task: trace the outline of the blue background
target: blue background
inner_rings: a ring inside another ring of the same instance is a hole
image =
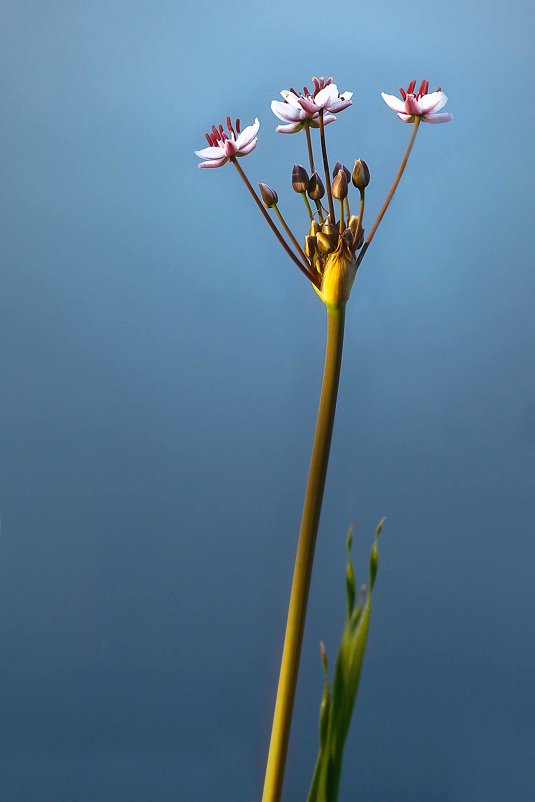
[[[368,198],[368,228],[386,193],[410,133],[378,95],[425,77],[448,93],[452,124],[422,127],[402,185],[367,256],[350,300],[340,399],[313,582],[286,785],[287,802],[304,801],[317,748],[317,709],[321,691],[320,638],[334,657],[343,617],[344,538],[348,523],[355,519],[361,578],[376,522],[386,514],[372,631],[358,706],[348,747],[341,801],[386,802],[528,802],[535,784],[533,453],[534,218],[532,89],[534,24],[529,4],[375,2],[204,4],[177,2],[19,2],[3,3],[1,143],[2,532],[0,538],[0,798],[8,802],[237,802],[260,798],[296,537],[320,383],[325,309],[267,229],[231,167],[199,172],[192,151],[204,146],[204,131],[229,115],[261,120],[258,149],[242,163],[251,178],[277,187],[283,210],[301,237],[306,223],[301,201],[288,187],[292,163],[307,161],[303,136],[278,136],[268,102],[288,85],[302,86],[312,74],[334,75],[340,89],[355,91],[354,103],[328,130],[331,161],[365,157],[373,173]]]

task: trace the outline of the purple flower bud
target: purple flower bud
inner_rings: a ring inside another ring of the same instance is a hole
[[[345,173],[343,169],[340,169],[336,175],[333,181],[332,186],[332,196],[336,199],[343,200],[347,197],[348,193],[348,181]]]
[[[263,203],[267,208],[271,208],[278,203],[278,196],[277,192],[265,184],[263,183],[259,183],[259,186]]]
[[[342,170],[343,170],[346,176],[348,183],[348,185],[351,180],[351,174],[347,167],[338,161],[337,162],[333,170],[333,175],[332,173],[333,180],[341,169]]]
[[[351,178],[354,185],[356,187],[361,191],[363,191],[370,181],[370,172],[366,162],[361,159],[355,160],[355,162]]]
[[[315,171],[310,178],[307,191],[310,198],[315,201],[317,200],[321,200],[325,194],[325,189],[323,184],[317,172]]]
[[[295,192],[300,193],[306,192],[309,183],[309,179],[308,174],[306,170],[302,165],[298,164],[294,164],[292,174],[292,186]]]

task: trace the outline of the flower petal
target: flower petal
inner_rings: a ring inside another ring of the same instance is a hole
[[[295,108],[300,109],[299,98],[296,94],[288,90],[284,90],[280,93],[287,103]]]
[[[328,111],[333,113],[337,113],[343,110],[352,105],[352,101],[348,100],[341,100],[339,99],[333,103],[328,106]]]
[[[336,117],[332,114],[326,114],[325,113],[323,123],[324,121],[324,125],[326,125],[336,120]]]
[[[222,157],[221,159],[203,162],[197,165],[200,168],[216,168],[224,165],[228,160],[226,157]]]
[[[413,121],[414,117],[405,113],[398,113],[398,117],[404,122],[408,123]]]
[[[271,109],[276,116],[280,119],[287,122],[292,122],[301,119],[304,115],[304,111],[300,106],[294,107],[294,106],[284,102],[275,100],[271,102]]]
[[[258,132],[260,125],[258,118],[255,118],[254,124],[245,128],[239,135],[236,141],[236,145],[238,150],[242,150],[243,147],[249,144],[251,140],[255,138]]]
[[[237,153],[237,157],[244,156],[251,152],[256,148],[257,142],[258,140],[255,138],[247,145],[241,148],[239,152]]]
[[[304,126],[303,122],[297,122],[286,125],[277,126],[276,132],[280,133],[287,134],[295,133],[301,130]]]
[[[398,113],[405,113],[405,105],[403,101],[399,98],[393,95],[382,92],[381,91],[381,95],[386,104],[393,110]]]
[[[422,111],[418,101],[413,94],[407,94],[405,102],[405,110],[407,114],[416,116],[420,116],[422,113]]]
[[[453,115],[446,113],[437,113],[435,114],[422,115],[422,121],[428,123],[436,124],[448,122],[453,119]]]
[[[438,111],[446,105],[448,98],[443,91],[438,91],[425,95],[418,101],[423,114],[426,114],[430,112]]]
[[[329,84],[317,93],[314,99],[316,105],[321,108],[328,108],[338,100],[338,90],[336,84]]]
[[[299,98],[299,102],[301,107],[309,114],[316,114],[318,111],[318,107],[315,102],[312,101],[307,98]]]
[[[352,98],[353,94],[352,92],[347,91],[345,92],[340,94],[340,98],[343,100],[349,100]]]
[[[195,151],[195,155],[203,159],[213,160],[218,159],[224,156],[224,150],[220,147],[207,147],[198,151]]]

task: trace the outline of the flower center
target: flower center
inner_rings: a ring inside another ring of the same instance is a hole
[[[416,81],[412,80],[407,89],[400,88],[400,93],[403,100],[405,101],[408,95],[413,95],[417,101],[418,100],[429,92],[429,81],[423,80],[417,93],[415,93]],[[441,91],[440,86],[434,91]]]
[[[235,124],[233,125],[230,116],[227,116],[226,121],[227,125],[228,135],[225,131],[222,124],[217,127],[213,124],[210,132],[204,134],[208,143],[211,147],[223,146],[227,140],[236,141],[237,137],[241,131],[241,126],[240,119],[236,118]]]

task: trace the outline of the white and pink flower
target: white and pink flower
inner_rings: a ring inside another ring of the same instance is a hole
[[[307,126],[315,128],[319,127],[320,112],[323,112],[323,122],[325,126],[337,118],[333,115],[352,105],[351,98],[353,93],[347,92],[340,94],[331,77],[327,79],[313,77],[314,90],[310,92],[305,86],[302,94],[293,89],[281,91],[284,102],[274,100],[271,104],[271,108],[275,115],[286,124],[277,127],[277,133],[295,133]]]
[[[408,123],[420,118],[423,122],[435,124],[449,122],[453,117],[448,113],[437,113],[446,105],[448,98],[439,86],[435,92],[428,93],[430,83],[424,79],[417,93],[415,93],[416,81],[412,81],[407,90],[400,89],[401,98],[382,92],[381,95],[386,104],[395,111],[401,120]]]
[[[232,124],[230,117],[227,117],[227,124],[228,134],[224,130],[222,124],[217,128],[213,125],[211,132],[205,134],[209,147],[195,151],[195,155],[205,160],[198,165],[199,168],[215,168],[223,165],[232,158],[245,156],[255,149],[257,142],[257,135],[260,124],[257,117],[254,123],[241,131],[240,119],[236,119],[235,125]]]

